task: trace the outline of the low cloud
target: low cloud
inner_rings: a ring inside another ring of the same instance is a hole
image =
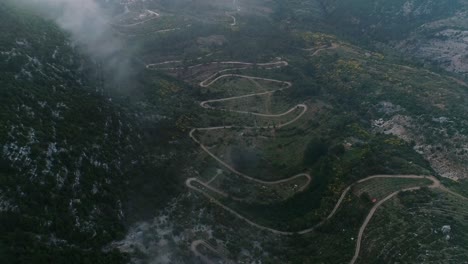
[[[99,4],[96,0],[24,0],[24,1],[35,4],[39,11],[55,21],[64,30],[71,34],[73,41],[80,46],[83,47],[85,52],[93,59],[102,63],[106,71],[110,71],[114,78],[118,79],[119,81],[128,77],[128,59],[130,56],[128,49],[124,49],[124,44],[115,33],[110,22],[112,18]]]

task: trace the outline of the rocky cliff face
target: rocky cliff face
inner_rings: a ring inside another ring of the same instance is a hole
[[[441,67],[449,71],[464,74],[468,74],[468,59],[467,55],[468,43],[468,0],[443,0],[439,1],[427,0],[367,1],[346,1],[336,0],[334,1],[322,1],[324,9],[327,14],[327,22],[335,26],[344,33],[360,37],[363,41],[378,42],[388,45],[404,53],[421,59],[426,63]]]
[[[448,18],[439,20],[424,24],[403,41],[399,42],[395,47],[407,53],[414,55],[450,71],[463,74],[468,74],[468,11],[462,11]]]

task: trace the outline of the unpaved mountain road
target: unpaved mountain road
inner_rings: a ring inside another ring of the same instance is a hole
[[[218,193],[220,192],[214,188],[204,184],[196,178],[191,178],[186,181],[186,186],[208,198],[211,202],[219,206],[250,225],[256,228],[274,233],[278,235],[291,235],[296,234],[303,235],[315,231],[316,229],[334,216],[340,207],[344,199],[354,185],[378,178],[393,178],[416,179],[430,179],[433,183],[429,186],[425,185],[402,189],[394,192],[387,196],[372,207],[361,226],[358,233],[358,237],[356,243],[355,252],[350,264],[354,264],[357,260],[360,252],[363,235],[367,226],[377,210],[383,204],[401,192],[417,190],[421,189],[422,187],[439,188],[440,190],[448,192],[460,198],[467,199],[467,198],[451,191],[444,187],[437,178],[430,176],[408,175],[374,175],[358,181],[345,188],[331,213],[322,221],[310,228],[294,232],[280,230],[268,227],[258,224],[223,204],[218,200],[203,190],[196,187],[191,184],[194,181],[196,181],[205,187]]]
[[[231,263],[225,255],[214,247],[205,241],[203,240],[196,240],[191,243],[190,250],[193,252],[195,256],[199,257],[202,261],[208,264],[216,264],[216,263],[212,261],[201,253],[199,252],[198,248],[199,246],[203,246],[222,257],[223,261],[226,263]]]
[[[429,179],[433,182],[430,188],[437,188],[463,199],[467,198],[448,189],[440,183],[438,179],[432,176],[406,175],[374,175],[357,181],[344,189],[333,209],[327,217],[320,222],[309,228],[294,232],[275,229],[261,225],[223,204],[204,190],[192,184],[195,182],[207,189],[224,197],[229,195],[196,178],[188,178],[185,183],[188,188],[206,197],[214,204],[229,212],[236,217],[244,221],[251,226],[278,235],[291,235],[296,234],[303,235],[314,231],[335,215],[353,186],[372,179],[383,178]],[[220,74],[229,71],[252,68],[254,66],[266,69],[272,69],[280,67],[287,66],[287,62],[282,61],[270,63],[258,64],[239,62],[214,62],[220,64],[244,65],[244,68],[226,69],[217,72],[198,84],[202,87],[209,87],[221,79],[230,77],[243,78],[254,80],[260,80],[278,83],[284,83],[286,87],[273,90],[232,97],[208,100],[200,103],[200,106],[204,108],[223,111],[230,111],[245,114],[270,117],[277,117],[284,116],[292,112],[298,108],[304,109],[300,114],[290,121],[279,125],[278,128],[290,125],[300,119],[308,110],[307,105],[303,104],[299,104],[293,108],[283,113],[277,114],[266,114],[244,111],[235,111],[227,109],[221,109],[211,106],[210,103],[228,101],[254,96],[271,94],[278,90],[289,89],[293,83],[270,79],[236,74]],[[192,129],[189,134],[190,138],[199,145],[201,149],[214,159],[221,165],[235,174],[251,181],[267,185],[271,185],[283,183],[301,177],[305,177],[308,181],[297,191],[304,191],[311,183],[311,175],[303,173],[288,178],[276,181],[265,181],[247,175],[238,171],[215,155],[204,145],[194,135],[196,131],[205,131],[238,128],[272,128],[270,127],[237,127],[232,125],[230,126],[222,126],[199,128]],[[350,264],[354,264],[358,259],[361,247],[362,238],[366,228],[373,216],[380,206],[401,192],[407,191],[411,191],[420,189],[427,185],[423,185],[399,190],[392,193],[373,206],[360,227],[356,243],[355,252]],[[194,241],[198,243],[192,244],[192,251],[198,256],[202,255],[196,249],[197,245],[204,244],[210,251],[219,252],[211,246],[206,246],[205,241]],[[148,64],[146,68],[154,68],[160,65],[178,62],[179,61],[169,61],[155,64]],[[337,47],[335,44],[330,47],[316,50],[311,56],[317,55],[320,51]],[[174,67],[170,68],[162,68],[168,70],[174,70],[181,69],[181,67]],[[212,263],[208,258],[204,262]],[[198,65],[191,67],[198,67]]]
[[[195,181],[199,183],[202,182],[195,178],[191,178],[187,179],[186,184],[187,187],[195,191],[200,193],[206,197],[212,202],[220,206],[251,225],[257,228],[271,232],[275,234],[282,235],[305,234],[312,232],[318,227],[324,224],[326,221],[331,219],[336,213],[340,207],[346,196],[354,185],[377,178],[396,178],[419,179],[428,179],[434,182],[430,187],[432,188],[440,188],[440,182],[435,177],[431,176],[403,175],[374,175],[376,176],[371,176],[356,182],[345,188],[330,214],[323,220],[312,227],[302,230],[293,232],[291,231],[285,231],[267,227],[256,223],[248,219],[239,213],[224,205],[215,198],[203,190],[191,184]],[[400,190],[388,196],[373,207],[373,209],[368,215],[369,220],[363,222],[364,229],[370,219],[377,208],[386,201],[397,194],[402,191],[407,191],[421,188],[422,186],[416,186],[416,187]],[[214,187],[210,187],[204,184],[200,184],[214,192],[220,193]]]
[[[359,256],[362,240],[363,235],[366,228],[373,216],[377,210],[381,205],[395,196],[401,192],[407,191],[418,190],[424,186],[417,186],[413,187],[404,189],[396,191],[387,196],[372,207],[365,219],[359,230],[358,237],[356,243],[355,252],[350,264],[354,264]],[[403,175],[397,175],[398,178],[415,179],[419,179],[424,178],[429,179],[434,183],[428,188],[439,188],[446,191],[446,188],[441,185],[440,181],[436,178],[432,176]],[[378,175],[372,176],[363,180],[368,180],[378,178],[385,178],[388,176],[382,175]],[[356,183],[364,182],[361,180]]]
[[[233,27],[237,25],[237,21],[236,17],[232,14],[226,13],[226,15],[231,18],[232,18],[233,22],[231,23],[230,24],[231,27]]]

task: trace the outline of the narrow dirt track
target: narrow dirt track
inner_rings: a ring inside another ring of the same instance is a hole
[[[280,117],[288,114],[299,108],[303,109],[299,115],[286,123],[278,124],[277,128],[281,128],[290,125],[298,120],[307,112],[308,108],[305,104],[300,104],[283,113],[277,114],[266,114],[244,111],[237,111],[225,109],[219,109],[209,106],[209,103],[227,101],[254,96],[271,94],[277,91],[287,89],[292,87],[292,83],[271,79],[234,74],[227,74],[216,77],[219,72],[199,83],[200,87],[209,87],[221,79],[229,77],[246,78],[246,79],[261,80],[271,82],[285,84],[287,87],[272,90],[264,92],[254,93],[238,96],[205,101],[200,103],[201,107],[209,109],[215,109],[219,110],[259,116],[268,117]],[[271,181],[266,181],[255,178],[238,171],[230,165],[222,160],[213,153],[195,137],[194,133],[197,131],[204,131],[228,129],[234,128],[234,126],[220,126],[214,127],[196,128],[190,131],[189,136],[208,154],[226,168],[235,174],[248,180],[267,185],[271,185],[278,184],[290,181],[300,177],[305,177],[307,181],[298,191],[303,191],[306,187],[310,185],[311,177],[309,174],[303,173],[281,180]],[[257,67],[265,67],[270,70],[272,66],[276,67],[279,65],[288,65],[287,62],[281,61],[280,62],[256,64]],[[240,128],[254,128],[258,129],[263,128],[271,128],[271,126],[265,126],[253,127],[243,126]],[[232,64],[253,65],[253,64],[238,62],[223,62],[227,64]]]
[[[226,16],[227,16],[231,18],[232,18],[233,22],[231,23],[230,24],[231,27],[233,27],[237,25],[237,20],[235,16],[231,14],[227,13],[226,12]]]
[[[203,246],[219,255],[223,260],[225,264],[232,264],[235,262],[230,261],[226,255],[222,252],[218,250],[213,246],[207,242],[203,240],[196,240],[191,243],[190,249],[195,254],[193,255],[200,257],[205,263],[212,264],[216,264],[198,251],[198,246]]]
[[[239,65],[246,66],[242,68],[226,69],[222,70],[215,73],[199,83],[200,87],[208,87],[212,85],[223,78],[232,77],[243,78],[251,80],[261,80],[269,82],[284,84],[285,87],[268,91],[238,96],[205,101],[200,103],[201,107],[209,109],[224,111],[234,112],[242,114],[266,117],[279,117],[284,116],[300,108],[302,109],[300,114],[288,122],[279,124],[275,127],[281,128],[292,124],[301,118],[308,110],[307,104],[299,104],[284,113],[276,114],[266,114],[244,111],[239,111],[224,109],[219,109],[209,106],[209,103],[233,100],[249,97],[271,94],[277,91],[292,88],[292,83],[278,80],[265,78],[234,74],[219,75],[222,73],[228,71],[257,67],[266,70],[284,67],[290,65],[285,61],[281,61],[266,63],[251,63],[235,61],[225,61],[223,62],[214,62],[209,64],[224,65]],[[306,178],[306,183],[297,191],[303,191],[306,187],[310,185],[311,177],[309,174],[303,173],[287,178],[281,180],[269,181],[260,180],[256,178],[247,175],[238,171],[215,155],[194,136],[196,131],[205,131],[238,128],[235,126],[218,126],[214,127],[195,128],[190,131],[189,136],[195,142],[208,154],[226,168],[235,174],[248,180],[267,185],[272,185],[287,182],[302,177]],[[149,69],[153,69],[168,70],[183,69],[183,67],[168,67],[158,68],[157,66],[165,65],[173,63],[178,63],[181,61],[166,61],[160,63],[148,64],[145,66]],[[243,126],[239,128],[251,129],[272,128],[271,126],[257,126],[255,127]],[[199,64],[190,67],[197,67],[202,66],[205,64]]]
[[[214,197],[202,190],[191,184],[194,181],[201,182],[195,178],[191,178],[187,179],[186,184],[187,187],[195,191],[200,193],[209,199],[211,202],[216,204],[235,215],[237,217],[245,221],[249,224],[257,228],[264,230],[269,231],[275,234],[282,235],[305,234],[312,232],[317,228],[322,225],[328,220],[332,218],[336,213],[341,205],[344,199],[354,185],[370,180],[377,178],[396,178],[419,179],[428,179],[434,182],[430,187],[433,188],[440,188],[440,182],[435,177],[431,176],[403,175],[374,175],[358,181],[345,188],[337,202],[334,208],[328,216],[323,220],[310,228],[294,232],[278,230],[273,228],[266,227],[256,223],[230,208],[224,205],[220,202]],[[363,222],[364,229],[370,219],[377,208],[386,201],[391,198],[387,197],[381,201],[373,207],[373,212],[372,209],[368,216],[369,220]],[[423,186],[417,186],[417,187],[401,190],[394,193],[392,197],[401,191],[405,191],[413,189],[418,189]],[[202,185],[213,191],[214,187],[208,187],[203,184]],[[216,189],[215,192],[220,193]],[[359,246],[360,248],[360,241]]]
[[[392,193],[374,205],[368,214],[360,228],[358,235],[356,243],[355,252],[350,264],[354,264],[359,256],[362,240],[363,235],[366,228],[373,216],[377,210],[381,205],[395,196],[401,192],[407,191],[420,190],[423,186],[414,187],[403,189]],[[401,175],[397,176],[400,178],[417,179],[424,178],[430,179],[434,183],[428,188],[439,188],[443,190],[445,189],[437,178],[430,176],[425,177],[414,175]],[[364,179],[367,180],[378,178],[385,178],[385,175],[377,175]],[[358,183],[363,182],[361,179]]]
[[[313,53],[308,56],[312,56],[311,57],[318,55],[321,51],[335,49],[339,47],[339,45],[335,43],[332,43],[330,46],[326,45],[321,46],[316,49],[316,47],[312,48],[304,48],[300,50],[311,52],[309,51],[314,51]]]
[[[267,227],[256,223],[223,204],[215,198],[207,193],[203,190],[196,187],[191,184],[194,180],[213,191],[220,192],[214,188],[204,184],[196,178],[191,178],[186,181],[187,187],[202,194],[206,197],[213,203],[219,206],[242,220],[243,220],[253,227],[279,235],[291,235],[296,234],[303,235],[315,231],[316,229],[334,216],[340,207],[344,199],[354,185],[370,180],[378,178],[394,178],[417,179],[429,179],[434,183],[429,186],[417,186],[396,191],[387,196],[372,207],[360,228],[358,234],[358,238],[356,242],[355,252],[350,264],[354,264],[358,259],[361,247],[363,235],[367,226],[377,210],[380,206],[401,192],[417,190],[421,189],[423,187],[438,188],[451,194],[464,199],[468,199],[465,197],[451,191],[444,187],[437,178],[430,176],[408,175],[375,175],[360,180],[345,188],[331,213],[322,221],[310,228],[295,232],[285,231]]]
[[[232,77],[243,78],[251,80],[261,80],[269,82],[284,84],[285,87],[267,91],[238,96],[205,101],[200,103],[201,107],[209,109],[236,112],[242,114],[247,114],[268,117],[280,117],[288,114],[301,107],[303,111],[297,116],[288,122],[277,125],[278,128],[290,125],[298,120],[307,112],[308,108],[305,104],[300,104],[283,113],[277,114],[265,114],[243,111],[234,111],[226,109],[218,109],[209,105],[209,103],[227,101],[254,96],[271,94],[277,91],[291,88],[293,83],[272,79],[233,74],[227,74],[221,75],[219,74],[233,69],[227,69],[217,72],[198,84],[202,87],[208,87],[212,85],[223,78]],[[250,176],[238,171],[230,165],[219,158],[197,139],[194,135],[196,131],[205,131],[227,129],[235,128],[233,126],[220,126],[216,127],[196,128],[190,131],[189,135],[201,148],[204,151],[224,167],[240,177],[258,183],[266,185],[275,185],[291,181],[295,179],[305,177],[306,183],[298,189],[298,193],[304,191],[310,184],[312,178],[309,174],[301,173],[291,177],[280,180],[270,181],[261,180]],[[252,221],[226,206],[203,190],[191,184],[196,182],[206,188],[226,198],[227,194],[195,178],[190,178],[186,180],[186,186],[191,189],[202,194],[214,203],[255,227],[264,230],[281,235],[289,235],[293,232],[282,231],[260,225]],[[272,69],[289,65],[286,61],[281,61],[277,62],[256,64],[233,61],[219,63],[221,64],[240,65],[248,67],[257,67],[265,69]],[[242,128],[271,128],[270,126],[252,127],[248,127],[242,126]]]
[[[205,241],[203,240],[196,240],[191,243],[190,249],[194,254],[194,255],[198,257],[204,262],[208,264],[216,264],[198,251],[198,247],[202,245],[203,246],[204,246],[208,249],[220,255],[222,254],[212,246]]]
[[[196,182],[202,186],[224,197],[228,197],[227,194],[196,178],[188,178],[185,183],[188,188],[203,195],[213,203],[254,227],[263,230],[279,235],[307,234],[314,231],[335,215],[343,202],[346,196],[354,185],[373,179],[382,178],[430,179],[433,183],[429,188],[438,188],[463,199],[467,198],[448,189],[442,185],[438,179],[432,176],[406,175],[374,175],[357,181],[344,189],[333,209],[327,217],[317,224],[309,228],[295,232],[279,230],[261,225],[251,220],[225,205],[205,191],[192,184]],[[292,85],[292,83],[276,80],[242,75],[234,74],[220,74],[222,73],[234,70],[247,69],[254,65],[268,69],[272,69],[286,66],[289,64],[284,61],[278,62],[258,64],[239,62],[214,62],[220,64],[243,65],[243,68],[227,69],[219,71],[198,84],[202,87],[207,87],[224,78],[231,77],[245,78],[252,80],[261,80],[279,83],[284,83],[286,87],[263,92],[225,98],[208,100],[200,103],[200,107],[217,110],[236,112],[242,114],[246,114],[270,117],[278,117],[286,115],[301,107],[303,111],[291,121],[278,125],[279,128],[289,125],[295,122],[305,114],[309,108],[304,104],[300,104],[289,110],[283,113],[277,114],[265,114],[243,111],[235,111],[224,109],[220,109],[210,106],[210,103],[234,100],[259,95],[271,94],[278,90],[289,89]],[[305,177],[308,181],[298,191],[304,191],[309,185],[311,181],[311,175],[303,173],[284,179],[276,181],[266,181],[257,179],[242,173],[238,171],[215,155],[194,136],[195,131],[203,131],[227,129],[235,128],[235,126],[218,126],[216,127],[194,128],[189,133],[190,138],[200,146],[203,150],[220,164],[232,172],[248,180],[267,185],[272,185],[286,182],[301,177]],[[355,252],[350,264],[354,264],[359,256],[363,235],[366,228],[375,213],[380,206],[401,192],[407,191],[418,190],[424,186],[415,186],[415,187],[403,189],[396,191],[386,197],[373,206],[360,228],[356,245]],[[198,256],[204,257],[195,249],[198,245],[202,244],[212,251],[217,252],[214,248],[208,245],[203,240],[199,240],[192,242],[192,251]],[[154,64],[148,64],[146,68],[154,68],[158,66],[173,63],[179,63],[179,61],[170,61]],[[311,55],[314,56],[324,50],[338,48],[334,43],[331,47],[318,49]],[[173,67],[171,68],[160,68],[167,70],[178,70],[182,67]],[[243,128],[272,128],[270,127],[240,127]],[[208,258],[204,262],[212,263]],[[203,65],[201,64],[190,67],[197,67]]]
[[[136,34],[129,34],[123,33],[119,31],[115,31],[119,34],[126,37],[139,37],[153,35],[151,34],[165,33],[180,30],[182,29],[179,27],[175,28],[173,28],[158,30],[156,30],[148,32]]]
[[[151,17],[147,19],[137,22],[133,23],[123,24],[110,23],[108,24],[116,28],[130,28],[145,24],[156,19],[160,18],[160,14],[151,10],[146,9],[145,11],[151,14]],[[134,34],[128,34],[120,31],[116,29],[115,32],[120,35],[127,37],[132,37],[145,36],[153,34],[163,33],[175,31],[182,29],[179,27],[175,28],[173,28],[154,30],[149,32]]]
[[[210,65],[230,65],[234,66],[236,65],[241,66],[245,66],[241,68],[233,68],[229,69],[221,70],[210,76],[207,80],[212,78],[218,74],[228,71],[248,69],[257,66],[264,69],[273,69],[288,66],[288,64],[286,61],[282,61],[266,63],[258,63],[260,64],[253,63],[234,61],[222,61],[220,62],[202,63],[186,67],[187,69],[191,69],[203,66]],[[156,63],[146,64],[146,68],[150,69],[163,70],[181,70],[185,68],[181,66],[173,67],[160,67],[158,66],[174,63],[183,63],[179,60],[173,60],[171,61],[167,61]]]

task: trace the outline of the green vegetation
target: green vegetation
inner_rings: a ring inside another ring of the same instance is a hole
[[[259,224],[284,230],[298,230],[312,226],[325,218],[332,209],[345,187],[358,180],[374,174],[410,174],[427,175],[435,173],[426,159],[414,150],[415,145],[425,144],[431,138],[441,138],[432,129],[434,117],[451,116],[455,122],[444,124],[463,134],[463,115],[465,111],[464,88],[449,78],[420,69],[407,67],[393,57],[360,48],[341,41],[335,37],[300,30],[308,22],[304,14],[299,22],[289,14],[278,14],[279,8],[273,16],[258,18],[245,16],[239,27],[233,28],[211,24],[205,27],[192,26],[190,32],[182,31],[156,37],[145,36],[143,57],[150,62],[164,61],[166,57],[182,59],[183,70],[166,72],[195,86],[192,96],[198,101],[241,95],[266,88],[263,82],[259,86],[245,80],[225,79],[208,88],[196,88],[200,82],[216,72],[230,67],[208,65],[194,69],[188,66],[215,61],[236,60],[251,62],[269,62],[279,55],[287,58],[289,66],[277,70],[239,69],[232,73],[263,77],[293,82],[293,89],[277,92],[271,98],[259,97],[209,104],[214,107],[235,110],[279,113],[299,103],[306,103],[310,108],[308,113],[295,124],[274,131],[236,128],[216,131],[194,133],[213,153],[241,171],[258,179],[280,179],[306,171],[313,175],[312,185],[304,191],[284,201],[255,202],[255,198],[275,197],[274,191],[242,180],[228,173],[218,177],[212,186],[235,197],[248,198],[245,202],[223,199],[209,190],[226,205]],[[276,258],[287,251],[283,260],[293,260],[298,263],[311,262],[341,263],[350,259],[354,246],[353,238],[371,204],[365,197],[349,196],[345,205],[334,219],[320,228],[320,233],[292,239],[265,248]],[[196,127],[221,126],[225,125],[250,126],[257,120],[250,116],[209,109],[194,117]],[[387,121],[397,114],[415,118],[412,133],[425,138],[404,138],[377,130],[373,122],[381,118]],[[362,188],[379,198],[402,188],[431,183],[423,180],[372,181]],[[220,165],[204,152],[193,163],[198,171],[212,171]],[[216,233],[217,237],[226,238],[231,255],[235,260],[242,247],[227,230]],[[194,41],[199,36],[206,36],[223,35],[224,41],[222,45],[205,46]],[[228,225],[234,216],[218,207],[214,223]],[[382,109],[383,102],[390,102],[396,107],[390,111]],[[235,229],[249,228],[239,220],[234,223]],[[319,9],[311,4],[303,12]],[[336,247],[343,245],[340,250],[340,256],[336,258]],[[207,182],[214,175],[202,175]],[[164,76],[161,69],[157,78]],[[183,49],[183,54],[176,54]]]
[[[331,153],[324,157],[309,170],[313,172],[312,185],[302,193],[298,194],[283,202],[267,205],[234,203],[230,203],[230,206],[265,225],[287,230],[298,230],[309,227],[323,219],[331,211],[344,188],[348,185],[361,178],[376,174],[394,174],[396,167],[400,169],[401,174],[423,174],[425,170],[408,163],[413,161],[393,159],[385,163],[380,162],[387,155],[391,156],[395,153],[411,153],[409,149],[399,148],[386,148],[386,151],[382,151],[382,144],[387,140],[385,137],[380,139],[376,138],[368,144],[353,149],[340,156],[336,156]],[[430,181],[421,180],[407,181],[399,179],[394,182],[387,180],[379,183],[376,188],[380,190],[392,192],[402,187],[418,186],[422,183],[427,185]],[[413,160],[424,166],[425,162],[416,155]],[[367,160],[365,164],[360,161]]]
[[[466,245],[468,238],[466,234],[468,214],[467,206],[465,201],[448,193],[424,189],[419,191],[401,193],[397,199],[393,199],[386,204],[377,213],[364,237],[364,250],[361,257],[357,262],[362,263],[403,262],[442,262],[459,263],[465,261],[468,256]]]
[[[135,141],[124,136],[133,131],[133,126],[118,114],[119,109],[91,90],[94,85],[80,69],[80,60],[84,60],[67,42],[67,37],[52,24],[27,11],[18,9],[3,1],[0,5],[1,28],[4,33],[0,39],[1,60],[0,97],[1,108],[0,121],[0,138],[3,153],[0,164],[1,200],[8,205],[0,211],[0,242],[3,246],[1,258],[10,263],[90,263],[103,262],[124,263],[125,257],[117,252],[102,252],[100,248],[124,233],[121,212],[125,177],[123,172],[128,169],[128,156],[124,155]]]
[[[338,1],[275,1],[272,15],[236,15],[240,23],[232,28],[223,23],[208,22],[214,11],[208,8],[204,10],[207,19],[199,19],[200,14],[185,9],[180,13],[191,14],[192,28],[156,36],[145,36],[140,39],[143,49],[140,54],[149,64],[178,58],[182,70],[154,71],[155,78],[165,78],[164,73],[193,85],[192,99],[199,102],[217,98],[241,95],[266,88],[264,83],[255,83],[234,78],[221,80],[210,88],[199,88],[198,84],[213,74],[231,67],[209,63],[230,60],[262,63],[275,60],[279,56],[290,65],[276,70],[238,69],[228,73],[256,76],[294,82],[293,88],[278,92],[270,97],[262,96],[209,104],[214,107],[233,110],[278,113],[304,102],[310,109],[296,124],[279,129],[245,129],[239,128],[210,131],[199,131],[194,134],[215,155],[242,172],[258,179],[270,180],[283,178],[306,171],[313,176],[311,187],[281,202],[275,188],[264,188],[225,171],[213,181],[212,186],[234,197],[247,198],[242,202],[210,193],[224,204],[259,224],[283,230],[298,230],[312,226],[324,219],[334,206],[345,187],[367,176],[377,174],[406,174],[429,175],[442,173],[427,150],[433,153],[454,147],[452,135],[466,135],[466,90],[463,85],[444,74],[431,72],[414,63],[410,66],[385,46],[380,53],[372,50],[376,41],[402,40],[422,24],[453,14],[456,4],[447,9],[437,8],[448,2],[431,4],[431,10],[437,10],[436,14],[406,19],[390,14],[403,2],[394,3],[377,1],[384,8],[375,13],[375,17],[366,18],[372,4],[365,1],[344,4]],[[370,195],[349,195],[336,216],[324,225],[314,234],[263,244],[270,257],[255,253],[258,258],[273,263],[289,262],[298,263],[343,263],[351,259],[357,231],[372,204],[368,198],[373,197],[378,199],[403,188],[430,184],[430,180],[386,179],[366,182],[357,186],[355,192],[363,191]],[[184,204],[183,210],[194,210],[191,206],[208,207],[214,219],[204,216],[202,222],[213,223],[216,230],[214,237],[225,241],[233,259],[238,262],[241,258],[240,251],[253,248],[251,240],[261,240],[266,234],[257,235],[249,234],[254,228],[201,197],[194,205]],[[192,115],[196,127],[223,126],[249,126],[261,121],[251,116],[210,109],[198,110],[199,115]],[[197,172],[189,175],[209,181],[220,164],[202,150],[190,163]],[[343,36],[353,42],[372,49],[367,50],[343,41]],[[449,160],[462,167],[464,157]],[[189,113],[197,111],[196,104],[190,104]],[[359,18],[362,23],[354,24],[351,16]],[[315,31],[336,33],[337,37]],[[450,122],[445,122],[439,117],[450,117]],[[261,122],[276,122],[269,117]],[[207,63],[200,67],[189,68],[200,63]],[[238,230],[243,236],[229,230]],[[342,16],[349,9],[349,15]],[[455,147],[460,154],[460,147]]]
[[[419,179],[391,178],[375,178],[358,184],[353,186],[352,191],[355,195],[359,196],[363,196],[370,200],[376,199],[376,201],[379,201],[391,194],[397,191],[413,187],[428,186],[432,184],[432,181],[428,179]]]
[[[180,174],[181,168],[164,157],[171,151],[172,157],[182,162],[188,157],[187,146],[167,143],[186,137],[186,131],[192,121],[179,104],[179,111],[165,107],[161,102],[174,105],[183,103],[183,98],[188,96],[187,86],[166,77],[151,77],[143,72],[134,77],[139,80],[134,86],[134,96],[122,96],[121,92],[104,90],[111,86],[113,76],[107,76],[88,58],[82,55],[79,47],[72,47],[69,37],[50,21],[46,21],[32,11],[8,2],[1,2],[0,7],[0,27],[3,33],[0,39],[0,143],[2,154],[0,158],[0,200],[2,204],[0,212],[0,257],[10,263],[126,263],[127,257],[117,250],[104,251],[103,247],[125,235],[126,225],[153,216],[152,211],[162,206],[182,188],[182,180],[173,176]],[[167,115],[163,122],[154,117],[157,110],[160,115]],[[103,94],[116,94],[112,101]]]
[[[320,158],[328,154],[328,145],[319,139],[312,139],[307,145],[306,149],[304,153],[304,164],[310,166],[311,166],[317,162]]]
[[[282,261],[289,261],[292,263],[347,263],[352,257],[355,245],[355,241],[358,230],[370,208],[370,203],[356,197],[348,196],[340,209],[334,217],[323,225],[319,227],[316,231],[306,235],[295,235],[287,239],[285,248],[278,249],[273,247],[270,249],[277,255],[282,256]]]
[[[444,185],[455,192],[460,194],[466,197],[468,197],[468,181],[465,179],[463,179],[457,182],[455,182],[452,180],[447,179],[443,179],[442,182]]]
[[[381,41],[398,40],[403,38],[422,24],[444,18],[454,14],[463,6],[462,1],[456,0],[442,0],[435,2],[429,2],[422,0],[418,0],[409,2],[405,0],[386,1],[382,0],[374,1],[367,0],[349,1],[342,0],[326,1],[320,0],[323,4],[326,14],[326,21],[335,28],[342,34],[349,36],[360,37],[367,37],[369,41]]]
[[[431,1],[400,1],[299,1],[243,1],[239,12],[231,1],[175,1],[146,1],[129,5],[132,10],[114,22],[113,33],[121,37],[125,51],[131,51],[130,81],[116,83],[111,81],[113,73],[101,67],[101,63],[85,56],[79,46],[71,45],[69,37],[54,25],[27,10],[14,7],[9,3],[0,3],[0,138],[0,258],[12,263],[125,263],[129,257],[151,260],[151,254],[170,256],[175,263],[190,263],[194,261],[186,247],[192,240],[202,238],[227,249],[234,262],[293,263],[344,263],[352,258],[357,233],[373,203],[401,189],[433,184],[429,179],[373,179],[354,185],[335,215],[309,234],[283,237],[258,230],[193,190],[188,195],[184,180],[195,177],[223,193],[217,193],[194,181],[194,186],[257,224],[292,232],[311,227],[323,221],[333,209],[345,188],[370,175],[383,174],[405,174],[464,177],[466,173],[468,91],[458,75],[449,75],[438,68],[428,70],[418,62],[409,64],[390,46],[415,35],[415,31],[436,20],[454,16],[466,4],[457,0]],[[366,230],[361,263],[444,261],[450,256],[457,263],[466,260],[466,205],[449,194],[425,190],[401,193],[380,208]],[[278,180],[304,173],[312,175],[311,185],[299,192],[307,178],[271,185],[243,178],[233,173],[203,150],[188,135],[193,128],[232,126],[232,128],[198,131],[193,134],[211,153],[240,172],[264,181]],[[199,83],[218,72],[274,79],[282,82],[234,77],[222,78],[209,87],[200,87]],[[210,109],[199,106],[203,101],[285,88],[286,81],[294,86],[273,93],[209,103]],[[122,239],[129,229],[131,244],[128,255],[117,251],[111,243]],[[467,196],[467,182],[442,180],[443,185]],[[139,21],[142,9],[162,15],[141,24],[124,26]],[[257,63],[287,61],[276,69],[266,69]],[[446,224],[452,227],[449,240],[438,231]],[[245,67],[218,61],[243,61],[257,64]],[[300,115],[304,108],[298,104],[307,105],[307,111],[293,123],[279,127]],[[283,116],[260,116],[244,113],[279,114],[294,109]],[[217,255],[202,246],[200,251],[210,257]],[[231,25],[231,11],[237,24]]]

